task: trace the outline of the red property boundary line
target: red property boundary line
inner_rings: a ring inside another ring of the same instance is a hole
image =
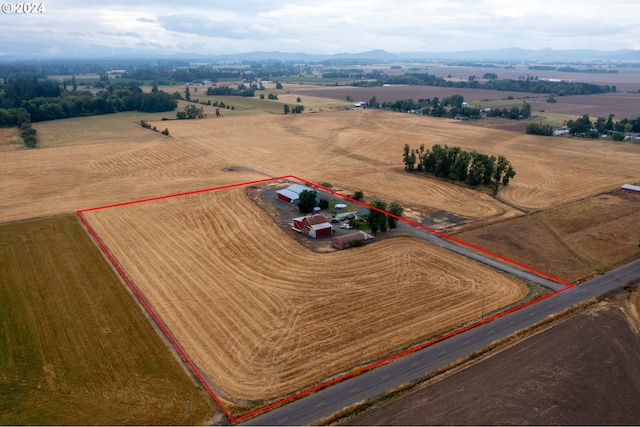
[[[194,373],[224,412],[233,424],[252,417],[352,377],[360,374],[461,333],[558,294],[574,286],[568,282],[496,254],[398,216],[389,213],[301,178],[291,175],[283,176],[192,191],[90,208],[76,211],[77,215],[90,234],[147,311]],[[436,338],[350,372],[244,414],[237,417],[233,416],[213,390],[197,368],[124,270],[86,219],[83,214],[89,212],[147,202],[258,184],[276,181],[281,180],[296,180],[364,207],[378,211],[410,225],[424,230],[435,235],[533,273],[564,285],[566,287],[504,311]]]

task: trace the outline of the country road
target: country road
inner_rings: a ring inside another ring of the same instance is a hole
[[[415,352],[357,376],[348,379],[247,421],[244,425],[308,425],[330,416],[342,409],[358,402],[382,396],[388,391],[404,384],[415,381],[424,376],[496,341],[543,320],[549,316],[588,299],[600,296],[640,280],[640,260],[636,260],[601,276],[556,294],[551,297],[525,307]]]

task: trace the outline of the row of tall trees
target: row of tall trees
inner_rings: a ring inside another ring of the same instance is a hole
[[[397,217],[401,217],[403,212],[403,207],[397,203],[393,202],[389,204],[389,208],[387,211],[387,203],[379,200],[374,200],[371,204],[367,218],[367,222],[373,235],[377,234],[379,232],[384,232],[388,229],[393,229],[397,228],[398,221]],[[393,215],[392,216],[380,211],[386,211]]]
[[[421,172],[431,174],[437,177],[458,181],[474,187],[481,185],[491,186],[496,194],[500,184],[507,186],[516,173],[508,160],[503,156],[491,156],[474,151],[468,152],[456,146],[451,147],[435,144],[429,151],[423,144],[417,149],[411,149],[409,145],[405,143],[403,157],[403,161],[408,172]]]

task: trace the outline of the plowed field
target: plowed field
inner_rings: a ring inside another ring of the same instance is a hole
[[[320,254],[307,250],[280,229],[266,213],[249,199],[241,187],[93,211],[83,214],[201,371],[226,398],[255,399],[273,398],[306,386],[359,364],[361,343],[363,361],[378,359],[400,348],[446,331],[480,316],[484,295],[486,313],[521,299],[527,292],[523,285],[505,276],[417,239],[405,237],[384,240],[364,247],[338,252]]]

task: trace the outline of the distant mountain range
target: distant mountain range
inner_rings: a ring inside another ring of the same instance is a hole
[[[64,49],[68,56],[57,55],[49,56],[44,55],[38,60],[57,59],[76,59],[81,60],[98,59],[153,59],[186,60],[206,62],[221,61],[298,61],[302,62],[327,61],[382,62],[431,61],[501,63],[532,62],[548,63],[573,62],[640,62],[640,50],[629,50],[606,51],[582,49],[566,50],[556,50],[549,48],[538,50],[511,48],[446,52],[411,52],[393,53],[383,50],[374,50],[357,53],[315,54],[300,52],[261,51],[231,54],[206,54],[193,52],[157,54],[147,50],[127,49],[115,49],[106,54],[100,54],[105,51],[99,47],[87,50]],[[25,60],[36,60],[34,56],[25,57],[12,52],[0,53],[0,61]]]
[[[504,49],[478,50],[447,52],[413,52],[391,53],[384,50],[374,50],[360,53],[314,54],[299,52],[258,51],[238,54],[214,55],[210,59],[221,60],[257,60],[303,61],[348,60],[370,60],[391,62],[400,61],[414,61],[434,60],[461,61],[502,62],[534,61],[545,62],[604,61],[608,62],[619,61],[640,62],[640,50],[629,50],[605,51],[581,49],[569,50],[554,50],[549,48],[541,50],[535,50],[516,48],[505,48]]]

